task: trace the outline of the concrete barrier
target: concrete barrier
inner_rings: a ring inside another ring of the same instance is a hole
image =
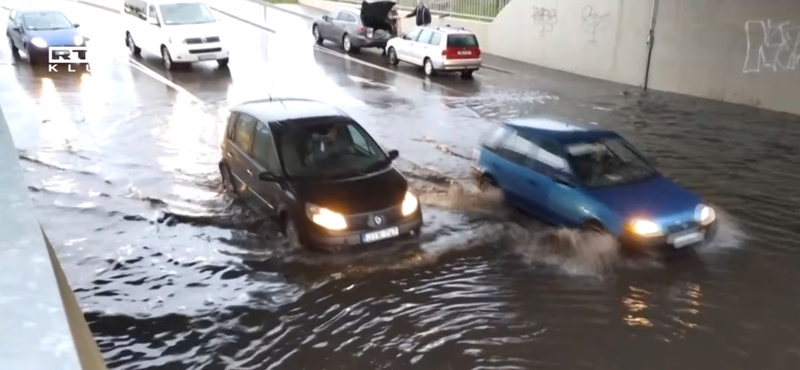
[[[0,369],[49,370],[53,369],[76,370],[106,370],[105,364],[55,255],[35,216],[31,199],[24,181],[16,150],[3,113],[0,107],[0,209],[4,209],[0,216],[0,278]]]

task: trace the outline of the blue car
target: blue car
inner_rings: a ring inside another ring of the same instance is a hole
[[[49,62],[49,47],[60,46],[85,46],[85,40],[77,31],[79,25],[71,23],[67,17],[59,11],[45,10],[12,10],[9,16],[6,35],[8,39],[9,46],[14,56],[18,56],[20,49],[27,54],[30,64],[45,63]],[[81,60],[85,59],[85,51],[78,53]]]
[[[481,182],[501,189],[507,202],[540,219],[554,225],[589,229],[613,234],[626,246],[653,247],[666,245],[678,248],[702,244],[712,239],[716,231],[716,215],[712,208],[703,204],[700,198],[661,175],[637,149],[617,133],[549,118],[528,118],[508,121],[486,137],[474,154],[477,164],[473,167]]]

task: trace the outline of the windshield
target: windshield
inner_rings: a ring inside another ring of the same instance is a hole
[[[360,126],[351,121],[340,121],[309,126],[300,126],[282,134],[279,141],[280,151],[285,172],[289,177],[298,178],[312,178],[323,179],[351,177],[381,169],[389,164],[388,157]]]
[[[168,4],[160,6],[162,18],[165,25],[178,25],[191,24],[212,23],[217,21],[210,9],[203,3],[179,3],[177,4]]]
[[[566,147],[571,159],[575,173],[585,186],[589,188],[618,185],[632,182],[647,178],[655,174],[656,170],[647,163],[629,143],[619,137],[595,142],[571,144]]]
[[[23,22],[26,29],[33,30],[47,30],[71,28],[74,27],[66,17],[61,13],[57,12],[42,12],[38,13],[28,13],[23,15]]]

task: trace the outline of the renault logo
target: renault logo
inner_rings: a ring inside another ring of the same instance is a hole
[[[383,218],[380,216],[375,216],[374,215],[373,220],[376,225],[381,225],[383,222]]]

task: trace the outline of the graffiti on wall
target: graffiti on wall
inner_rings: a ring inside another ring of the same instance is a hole
[[[592,5],[588,5],[583,8],[581,18],[581,28],[590,35],[589,43],[596,44],[598,31],[607,23],[611,20],[611,13],[604,13],[597,11]]]
[[[745,29],[747,40],[747,48],[743,73],[778,72],[795,70],[800,62],[800,22],[791,21],[777,22],[769,20],[752,20],[745,22]]]
[[[534,24],[540,27],[539,32],[540,36],[544,36],[549,33],[553,31],[554,27],[558,21],[557,9],[553,8],[549,8],[535,7],[534,5],[532,16]]]

